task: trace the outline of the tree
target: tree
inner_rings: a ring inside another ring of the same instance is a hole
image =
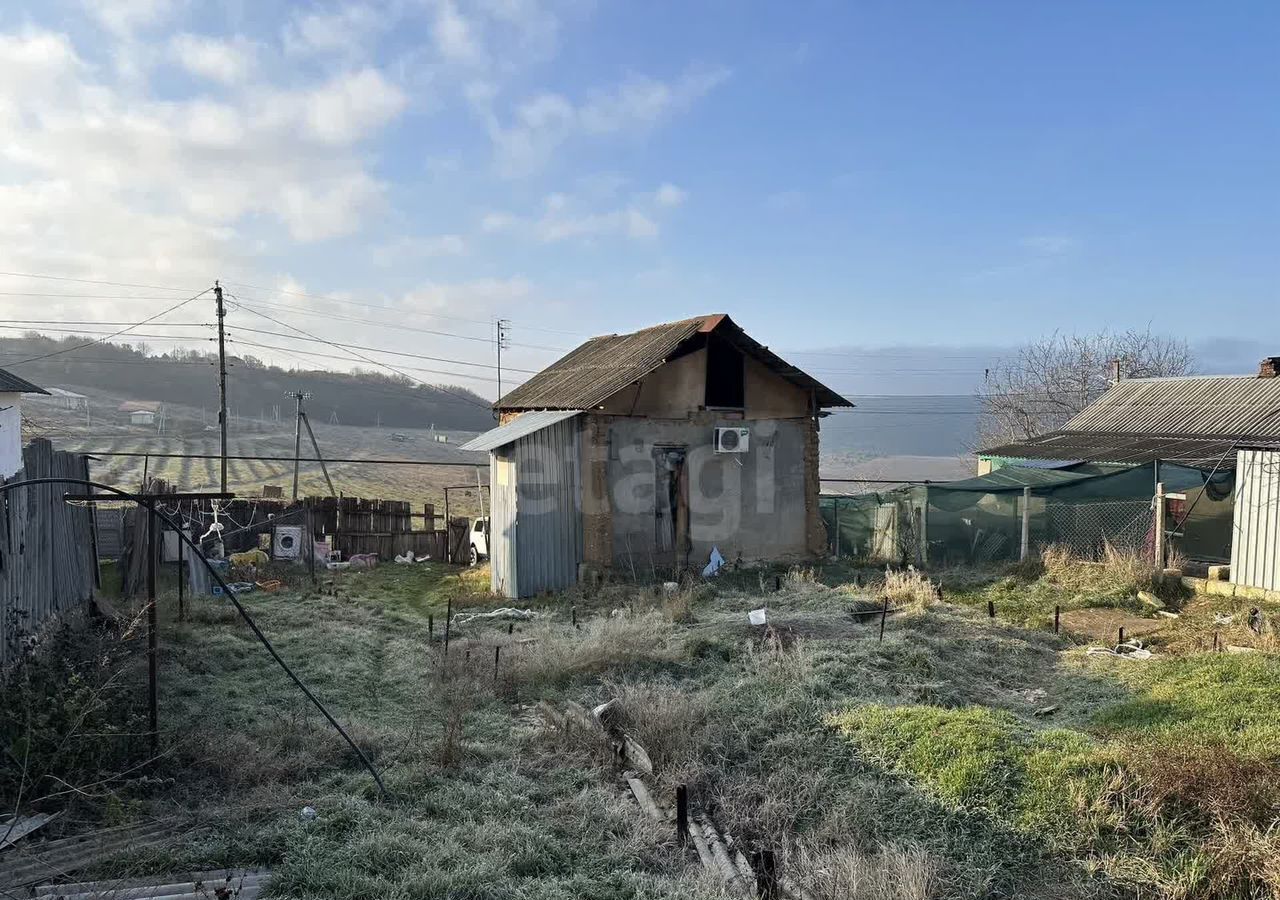
[[[1105,331],[1088,335],[1065,335],[1057,332],[1019,348],[1013,356],[989,371],[977,394],[980,410],[978,436],[981,447],[1025,439],[1062,427],[1070,418],[1096,400],[1113,382],[1115,365],[1118,360],[1121,378],[1176,376],[1193,374],[1195,364],[1192,352],[1184,340],[1155,335],[1148,330],[1116,333]]]

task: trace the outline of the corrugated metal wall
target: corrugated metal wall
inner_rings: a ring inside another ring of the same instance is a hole
[[[1280,451],[1240,450],[1237,456],[1237,477],[1231,567],[1231,579],[1236,583],[1272,590],[1280,590]]]
[[[579,416],[551,425],[496,450],[491,457],[491,574],[493,591],[515,598],[533,596],[546,591],[562,590],[575,583],[582,556],[582,522],[580,506]]]

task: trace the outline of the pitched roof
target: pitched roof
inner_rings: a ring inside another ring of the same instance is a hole
[[[0,369],[0,392],[9,393],[28,393],[47,394],[47,391],[4,369]]]
[[[1253,446],[1280,449],[1280,439],[1266,440],[1254,438],[1244,443],[1233,437],[1190,437],[1183,435],[1136,435],[1078,431],[1056,431],[1025,440],[992,447],[980,451],[982,456],[1007,459],[1032,459],[1141,465],[1158,460],[1196,468],[1235,468],[1235,456],[1232,451],[1241,446]]]
[[[1280,378],[1261,378],[1254,376],[1209,376],[1123,380],[1111,387],[1095,402],[1068,421],[1063,431],[1091,431],[1128,434],[1155,434],[1234,437],[1245,435],[1264,437],[1280,437]]]
[[[458,449],[466,451],[485,451],[499,448],[555,424],[580,414],[582,410],[534,411],[525,413],[508,422],[482,434],[461,445]]]
[[[780,376],[808,390],[816,391],[820,408],[847,407],[853,404],[799,369],[789,364],[747,335],[727,315],[719,314],[687,319],[655,326],[627,334],[613,334],[592,338],[499,399],[495,405],[501,409],[586,409],[597,407],[610,397],[654,371],[687,345],[713,332],[735,344],[742,352],[755,358]]]
[[[1244,443],[1263,446],[1280,446],[1280,378],[1260,378],[1256,376],[1196,376],[1123,380],[1109,388],[1099,399],[1074,416],[1058,431],[981,450],[982,456],[1010,458],[1057,459],[1140,464],[1159,460],[1191,466],[1234,466],[1233,449]]]

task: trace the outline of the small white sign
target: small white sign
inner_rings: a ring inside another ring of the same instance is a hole
[[[751,624],[757,626],[764,626],[767,622],[767,608],[761,608],[749,611],[749,619]]]
[[[1184,493],[1168,493],[1164,495],[1167,500],[1180,500],[1184,501],[1187,499],[1187,495]]]

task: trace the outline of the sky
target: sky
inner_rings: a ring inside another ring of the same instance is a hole
[[[1192,340],[1208,369],[1249,371],[1263,352],[1280,353],[1280,7],[1270,2],[819,2],[539,0],[405,0],[290,4],[241,0],[46,0],[6,3],[0,14],[0,272],[82,279],[80,283],[0,274],[0,312],[10,330],[62,322],[138,322],[221,280],[235,303],[227,319],[238,350],[288,365],[371,366],[344,349],[246,331],[248,327],[446,359],[372,356],[430,382],[450,379],[492,397],[493,319],[510,319],[507,367],[534,371],[583,338],[705,313],[727,312],[756,337],[846,393],[966,391],[1005,348],[1054,331],[1147,328]],[[207,295],[131,334],[187,336],[183,346],[207,346],[213,303]],[[157,350],[180,344],[147,337]]]

